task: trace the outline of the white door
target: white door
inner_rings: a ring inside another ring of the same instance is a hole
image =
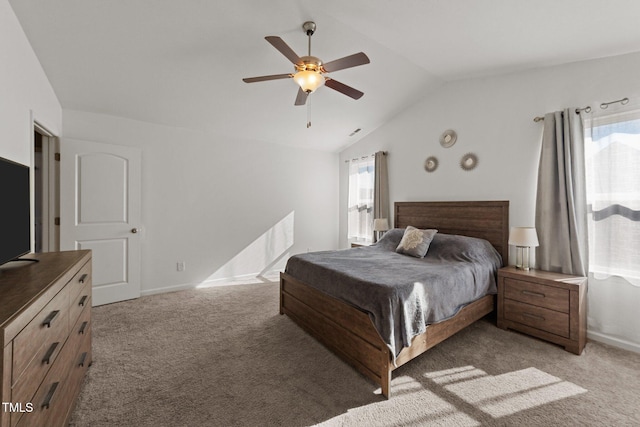
[[[60,146],[61,151],[60,170],[60,250],[92,249],[93,306],[140,297],[140,291],[141,151],[136,148],[62,138]]]

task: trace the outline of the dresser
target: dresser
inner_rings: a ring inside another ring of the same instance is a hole
[[[91,362],[91,251],[83,250],[28,255],[39,262],[16,261],[0,266],[0,360],[1,388],[0,427],[29,426],[67,426],[84,377]]]
[[[586,306],[587,278],[537,270],[521,271],[513,267],[505,267],[498,271],[498,294],[497,325],[503,329],[513,329],[562,346],[568,351],[580,355],[586,343]]]

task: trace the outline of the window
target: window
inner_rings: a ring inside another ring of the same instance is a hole
[[[586,123],[585,142],[585,153],[589,238],[589,270],[597,278],[616,276],[623,278],[630,283],[640,287],[640,197],[640,111],[634,111],[592,119]]]
[[[375,160],[373,156],[362,158],[349,161],[349,183],[348,206],[348,238],[350,241],[371,242],[373,238],[373,231],[372,227],[373,221],[374,195],[374,166]]]

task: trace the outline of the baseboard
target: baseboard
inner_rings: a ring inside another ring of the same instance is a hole
[[[638,353],[640,353],[640,344],[635,343],[601,333],[597,332],[589,331],[587,333],[587,338],[591,340],[601,342],[609,345],[627,350]]]
[[[192,289],[196,288],[197,284],[186,283],[188,284],[183,284],[165,287],[159,288],[141,290],[140,295],[145,296],[158,294],[185,290]]]
[[[266,281],[275,281],[279,280],[279,276],[280,270],[273,270],[260,275],[256,274],[249,274],[226,278],[222,278],[207,280],[201,282],[197,282],[181,284],[159,288],[141,290],[141,296],[145,296],[178,291],[203,288],[246,284],[263,283]]]

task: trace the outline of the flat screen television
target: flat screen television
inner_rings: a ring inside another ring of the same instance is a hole
[[[31,252],[31,229],[30,186],[30,174],[29,167],[0,157],[0,265]]]

